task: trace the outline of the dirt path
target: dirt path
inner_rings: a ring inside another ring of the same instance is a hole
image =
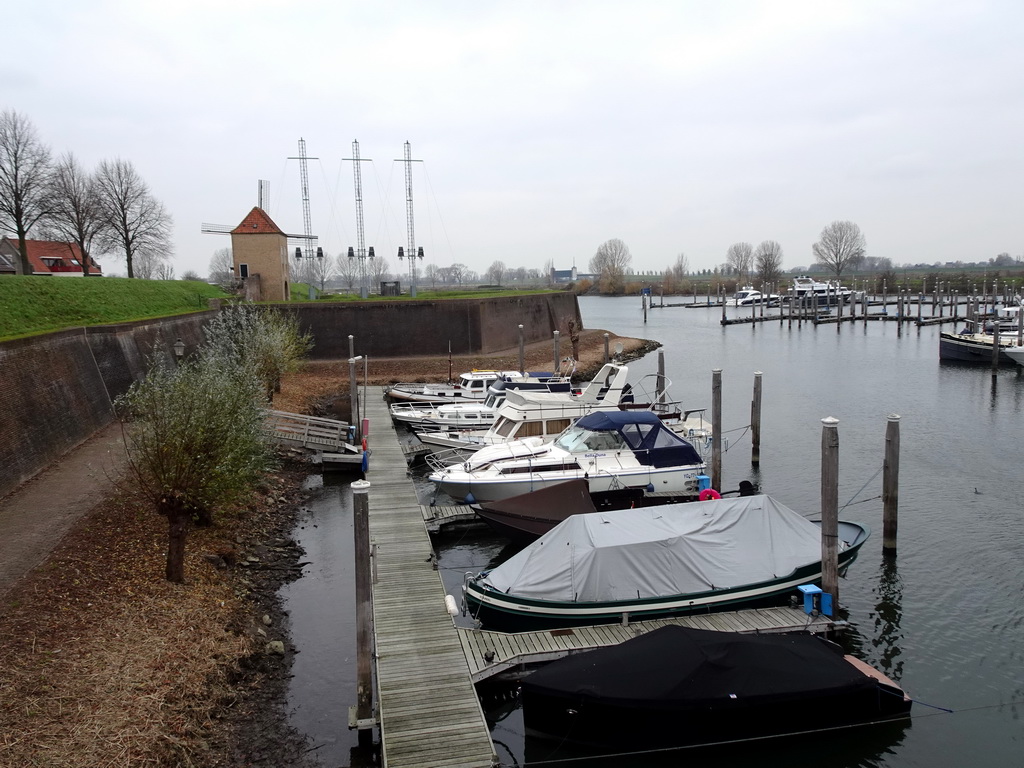
[[[0,598],[4,595],[16,581],[42,562],[76,522],[103,500],[110,489],[113,478],[122,473],[125,457],[120,424],[115,422],[102,430],[64,456],[60,461],[0,500]]]

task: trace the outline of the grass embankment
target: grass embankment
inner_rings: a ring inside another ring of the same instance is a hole
[[[7,276],[0,279],[0,339],[29,335],[82,326],[124,322],[185,313],[206,309],[208,298],[225,298],[226,294],[219,288],[200,281],[173,281],[118,278],[73,278],[38,276]]]

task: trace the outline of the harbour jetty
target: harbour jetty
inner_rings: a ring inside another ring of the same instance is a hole
[[[782,607],[588,628],[507,634],[457,627],[449,613],[428,530],[452,522],[468,522],[465,510],[456,507],[439,510],[419,503],[381,387],[369,387],[363,409],[371,424],[368,505],[372,582],[372,604],[376,694],[375,717],[362,727],[379,726],[383,766],[494,766],[498,761],[473,683],[576,652],[619,643],[668,623],[741,632],[828,632],[843,625],[826,616],[806,614],[801,608]]]

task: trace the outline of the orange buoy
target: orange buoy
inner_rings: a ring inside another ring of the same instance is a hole
[[[703,501],[711,499],[721,499],[721,494],[712,488],[708,488],[701,491],[699,495],[699,500]]]

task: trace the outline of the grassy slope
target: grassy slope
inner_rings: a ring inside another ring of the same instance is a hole
[[[88,325],[122,322],[178,314],[207,309],[207,298],[222,298],[226,295],[218,288],[202,282],[184,281],[160,281],[118,278],[84,278],[33,276],[5,276],[0,279],[0,339]]]

